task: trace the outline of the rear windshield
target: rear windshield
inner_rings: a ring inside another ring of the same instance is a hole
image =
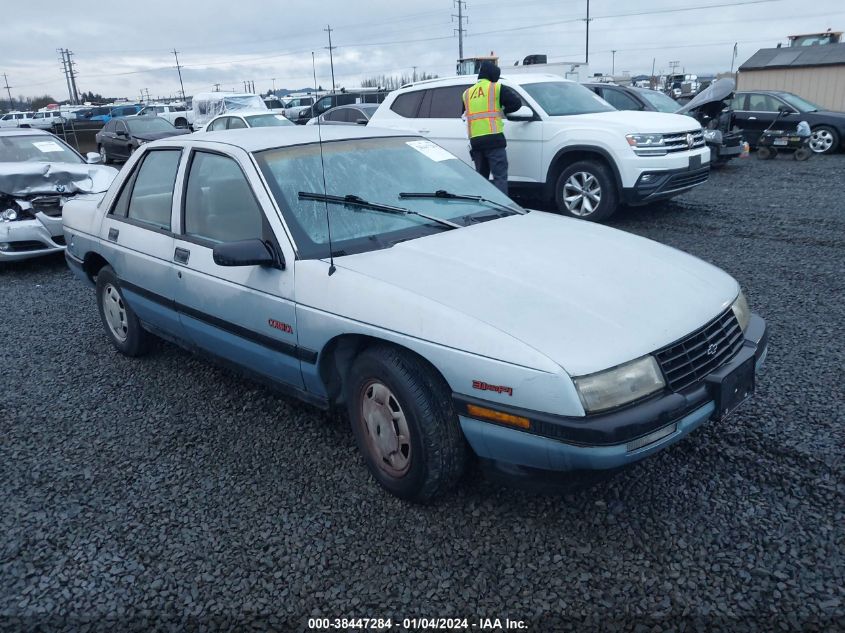
[[[592,91],[577,83],[560,81],[562,82],[546,82],[527,84],[523,84],[522,88],[532,97],[549,116],[561,116],[616,111],[613,107]]]

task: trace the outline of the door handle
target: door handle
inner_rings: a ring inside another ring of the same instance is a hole
[[[751,116],[747,118],[749,119],[747,120],[757,120],[757,117]]]
[[[189,259],[190,254],[190,250],[176,247],[174,254],[174,262],[182,264],[187,264]]]
[[[107,240],[114,242],[118,242],[117,241],[119,234],[119,230],[115,228],[109,228]]]

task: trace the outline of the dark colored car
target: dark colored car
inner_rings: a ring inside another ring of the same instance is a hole
[[[100,121],[107,122],[114,118],[120,117],[131,116],[137,114],[141,110],[141,106],[137,105],[125,105],[121,106],[98,106],[88,109],[80,111],[76,114],[76,118],[93,121]]]
[[[611,84],[595,83],[584,83],[585,87],[593,91],[618,110],[629,110],[652,111],[674,113],[682,106],[665,94],[656,90]]]
[[[741,154],[743,138],[741,132],[734,130],[729,100],[735,87],[734,81],[727,79],[721,79],[711,83],[683,106],[678,102],[662,92],[643,88],[598,83],[584,84],[618,110],[634,110],[684,114],[696,119],[704,130],[704,139],[711,151],[711,164],[715,166],[722,165],[731,159]]]
[[[354,124],[366,125],[373,114],[379,108],[378,104],[370,104],[365,103],[356,105],[340,106],[329,110],[308,122],[309,125],[316,125],[318,118],[321,125],[356,125]]]
[[[348,92],[342,91],[326,95],[317,100],[313,105],[299,112],[295,123],[300,124],[305,124],[312,118],[323,114],[333,108],[343,105],[365,104],[367,103],[378,104],[384,101],[388,92],[372,90],[373,91],[354,91]]]
[[[177,135],[188,134],[189,130],[177,128],[161,117],[153,116],[141,116],[115,119],[111,119],[95,136],[98,149],[104,164],[108,163],[114,160],[126,160],[141,145],[148,142]]]
[[[816,153],[832,153],[845,147],[845,112],[829,111],[788,91],[738,91],[732,101],[735,123],[742,131],[750,146],[756,146],[763,131],[773,123],[783,108],[786,113],[778,123],[778,129],[796,129],[799,121],[807,121],[812,131],[810,149]]]

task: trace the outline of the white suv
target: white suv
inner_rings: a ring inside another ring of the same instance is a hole
[[[562,213],[578,218],[600,221],[609,217],[620,204],[637,205],[671,197],[705,182],[709,176],[710,153],[705,144],[700,126],[688,116],[654,112],[618,111],[580,84],[549,74],[526,75],[501,78],[502,83],[514,89],[522,98],[523,108],[507,117],[505,132],[508,141],[509,181],[512,193],[519,190],[554,200]],[[409,84],[390,94],[370,120],[370,126],[422,134],[471,165],[466,123],[462,118],[462,93],[476,81],[473,76],[458,76]]]

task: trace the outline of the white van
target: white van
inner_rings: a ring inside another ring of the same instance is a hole
[[[193,131],[202,131],[210,120],[224,113],[241,110],[268,110],[261,96],[250,93],[237,93],[211,92],[195,94],[192,100],[193,126]]]

